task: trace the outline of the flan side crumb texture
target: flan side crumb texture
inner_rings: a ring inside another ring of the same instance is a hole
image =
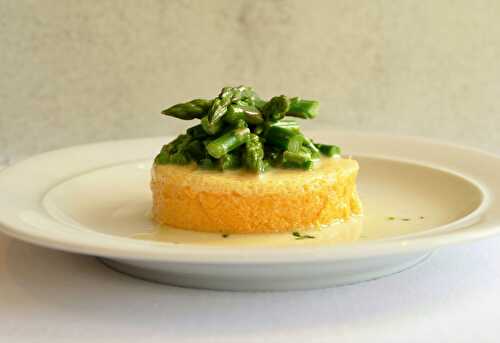
[[[155,165],[152,170],[153,216],[156,222],[174,227],[206,232],[241,233],[257,233],[288,232],[300,228],[310,228],[340,220],[349,219],[352,215],[361,214],[361,204],[356,191],[356,179],[359,167],[357,161],[350,159],[324,159],[317,168],[309,172],[290,170],[276,169],[260,176],[242,171],[221,172],[209,172],[199,169],[194,165],[187,166],[167,165]]]

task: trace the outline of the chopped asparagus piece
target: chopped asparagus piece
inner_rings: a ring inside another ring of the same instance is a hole
[[[218,166],[220,170],[235,169],[239,168],[241,165],[241,160],[239,154],[234,153],[230,153],[221,157],[218,161]]]
[[[335,155],[339,155],[341,153],[341,149],[337,146],[333,145],[319,144],[315,144],[315,145],[319,150],[322,154],[328,157],[331,157]]]
[[[285,127],[277,126],[272,125],[267,131],[266,136],[265,134],[266,143],[271,145],[285,150],[288,148],[289,140],[297,135],[298,131],[294,129]]]
[[[202,139],[208,137],[208,135],[206,131],[204,129],[202,124],[198,124],[198,125],[192,127],[188,129],[187,129],[186,133],[195,139]]]
[[[240,129],[235,129],[226,133],[225,134],[210,142],[207,146],[207,150],[209,154],[213,157],[218,159],[246,142],[250,134],[250,130],[247,128]]]
[[[261,124],[265,121],[264,120],[260,111],[256,107],[250,106],[239,105],[233,104],[235,105],[230,105],[224,119],[227,123],[233,124],[239,120],[245,120],[247,123],[256,125]]]
[[[267,120],[272,122],[276,122],[284,118],[290,107],[290,100],[286,96],[282,95],[280,96],[274,97],[263,107],[263,112]]]
[[[202,118],[201,123],[202,127],[207,134],[210,135],[215,135],[219,133],[222,130],[223,124],[222,120],[214,123],[211,123],[208,118],[208,116],[206,116]]]
[[[264,156],[264,152],[262,143],[260,141],[259,136],[251,133],[246,143],[245,163],[247,168],[252,171],[257,172],[262,172],[266,169],[266,165],[263,160]]]
[[[187,164],[195,161],[200,168],[222,170],[243,167],[260,174],[270,166],[277,167],[311,169],[321,155],[330,157],[341,153],[339,148],[334,145],[317,144],[301,134],[298,122],[286,117],[296,117],[304,119],[314,118],[317,114],[319,105],[317,101],[301,99],[297,97],[290,98],[284,95],[276,96],[267,101],[261,99],[250,86],[224,87],[214,100],[198,99],[175,105],[161,112],[166,115],[185,120],[200,119],[201,123],[187,129],[186,134],[182,135],[163,147],[160,153],[155,159],[155,164]]]
[[[169,108],[162,111],[162,114],[184,120],[200,119],[205,116],[212,104],[212,100],[196,99],[189,102],[177,104]]]
[[[317,114],[319,107],[319,102],[312,100],[303,100],[297,97],[290,99],[290,106],[288,112],[285,114],[288,116],[298,117],[304,119],[310,119],[314,118]]]

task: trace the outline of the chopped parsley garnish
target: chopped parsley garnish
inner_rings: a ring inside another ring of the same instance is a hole
[[[410,218],[406,218],[408,217],[402,218],[396,218],[398,217],[393,216],[389,216],[385,218],[390,221],[398,220],[397,219],[401,221],[403,221],[407,222],[413,220]],[[424,216],[420,216],[417,218],[421,220],[425,218]]]
[[[302,235],[301,233],[297,232],[293,232],[293,236],[294,236],[296,240],[309,239],[313,239],[317,237],[310,235],[305,234],[307,235]]]

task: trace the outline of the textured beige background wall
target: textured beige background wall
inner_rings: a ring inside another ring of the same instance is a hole
[[[158,113],[166,105],[196,96],[211,96],[224,85],[253,84],[264,96],[282,93],[320,99],[322,104],[321,120],[340,128],[385,131],[438,137],[500,151],[500,26],[500,1],[439,0],[395,1],[373,0],[359,1],[240,1],[236,0],[212,1],[110,1],[0,0],[0,153],[23,155],[72,144],[106,139],[166,134],[184,125],[161,117]]]

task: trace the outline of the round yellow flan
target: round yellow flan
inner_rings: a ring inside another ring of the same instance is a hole
[[[289,232],[299,229],[311,228],[341,220],[349,219],[353,215],[361,214],[361,204],[356,189],[356,180],[359,168],[358,164],[354,159],[324,158],[310,171],[274,168],[263,174],[250,173],[243,170],[227,171],[210,171],[199,169],[195,164],[182,166],[169,164],[153,166],[151,186],[153,194],[153,218],[157,223],[188,230],[234,234],[239,233],[266,233]]]

